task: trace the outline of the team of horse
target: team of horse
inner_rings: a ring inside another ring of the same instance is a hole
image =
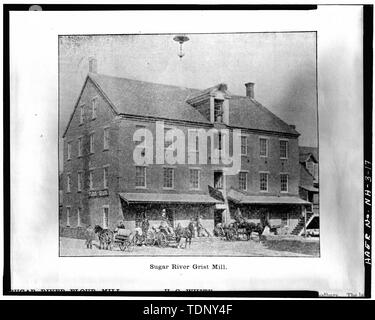
[[[160,227],[150,225],[148,220],[144,219],[141,224],[132,231],[129,230],[129,240],[135,245],[154,245],[165,246],[173,242],[176,248],[185,248],[190,247],[195,231],[195,227],[193,221],[189,222],[188,226],[184,227],[179,222],[172,232]],[[261,241],[263,232],[266,226],[270,226],[268,220],[261,219],[259,224],[247,220],[240,216],[235,216],[235,221],[233,222],[215,225],[214,236],[222,237],[229,241],[237,240],[242,237],[246,240],[252,239],[253,233],[257,233],[259,242]],[[93,229],[89,227],[86,232],[86,247],[91,249],[96,234],[99,241],[99,249],[112,250],[118,228],[113,231],[109,229],[103,229],[100,225],[96,225]]]
[[[270,227],[268,220],[262,221],[261,219],[260,223],[254,223],[236,215],[234,222],[226,223],[223,224],[219,223],[215,226],[214,233],[215,236],[222,237],[229,241],[237,240],[244,237],[246,241],[251,239],[254,232],[258,235],[258,241],[261,242],[263,233],[266,226]]]
[[[173,229],[173,233],[169,234],[166,230],[154,226],[150,227],[148,221],[143,221],[140,227],[136,227],[133,231],[129,231],[128,237],[133,244],[143,245],[144,244],[152,245],[160,243],[162,237],[167,242],[173,242],[176,244],[176,248],[186,248],[191,245],[194,231],[194,226],[192,222],[189,223],[187,227],[183,227],[180,223]],[[87,248],[92,249],[92,243],[96,235],[99,241],[99,249],[112,250],[116,235],[118,231],[118,227],[113,231],[109,229],[105,229],[98,225],[93,228],[89,226],[86,230],[86,239],[85,243]],[[185,242],[181,241],[185,238]]]

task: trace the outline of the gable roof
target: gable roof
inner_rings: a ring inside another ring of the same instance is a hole
[[[185,102],[189,96],[199,93],[199,90],[167,85],[151,83],[147,82],[90,73],[89,76],[103,91],[108,97],[117,110],[119,114],[146,116],[194,122],[203,123],[209,123],[209,121],[197,110]]]
[[[229,117],[231,126],[233,126],[251,129],[271,131],[275,132],[291,134],[295,135],[299,135],[299,133],[257,101],[255,99],[243,96],[232,96],[230,100],[230,108]]]
[[[318,148],[315,147],[299,146],[299,161],[302,162],[306,162],[312,155],[314,161],[317,163],[319,162],[318,153]]]
[[[108,100],[114,110],[119,114],[152,117],[183,121],[209,125],[210,121],[195,108],[187,102],[190,99],[201,95],[215,87],[203,90],[146,82],[142,81],[110,76],[94,73],[89,73],[86,80],[91,79],[93,82]],[[230,120],[230,126],[234,127],[288,134],[298,136],[298,132],[267,109],[254,99],[248,97],[235,95],[230,98],[229,118]],[[69,126],[70,120],[64,134],[64,136]]]

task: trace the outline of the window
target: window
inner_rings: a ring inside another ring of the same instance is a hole
[[[71,158],[71,144],[69,141],[67,144],[67,160],[70,160]]]
[[[70,227],[70,221],[71,209],[72,208],[68,207],[66,209],[66,226],[69,227]]]
[[[221,132],[219,132],[218,135],[218,149],[221,150],[223,149],[223,136]]]
[[[264,138],[260,138],[260,156],[263,157],[268,157],[268,139]]]
[[[223,100],[214,99],[214,122],[223,122],[223,118],[222,120],[223,114]]]
[[[146,167],[140,166],[136,166],[136,179],[135,186],[138,187],[146,187]]]
[[[199,138],[198,134],[195,138],[195,142],[194,144],[195,148],[194,152],[198,154],[197,155],[199,154]]]
[[[189,164],[196,164],[199,158],[199,142],[198,131],[189,129],[188,134],[188,160]]]
[[[90,153],[94,153],[94,134],[92,134],[94,133],[90,134]]]
[[[267,192],[268,190],[268,173],[261,172],[260,175],[260,191],[264,191]]]
[[[79,137],[78,140],[78,157],[81,157],[82,155],[82,137]]]
[[[169,137],[167,137],[167,132],[174,129],[169,128],[165,128],[164,131],[164,146],[165,150],[169,149],[173,142],[173,136]]]
[[[103,170],[103,188],[106,189],[108,188],[108,167],[104,167]]]
[[[199,169],[190,169],[190,189],[199,189],[200,187],[200,173]]]
[[[78,172],[77,191],[80,192],[81,192],[82,188],[82,172]]]
[[[241,136],[241,155],[247,155],[247,136]]]
[[[288,175],[286,174],[280,174],[280,180],[281,188],[281,192],[288,192]]]
[[[174,169],[172,168],[164,168],[164,172],[163,187],[166,188],[170,189],[174,188]]]
[[[247,190],[247,172],[240,172],[239,175],[239,189],[242,190]]]
[[[142,134],[143,138],[137,146],[142,144],[143,148],[143,151],[142,149],[141,154],[144,158],[146,151],[147,147],[146,132],[146,127],[141,125],[136,125],[136,131],[140,132]]]
[[[109,221],[109,210],[108,206],[104,206],[103,209],[103,229],[108,229]]]
[[[84,105],[81,105],[80,108],[80,124],[83,124],[84,120]]]
[[[306,161],[306,167],[308,171],[309,171],[312,176],[314,176],[314,163],[312,161],[308,161],[307,163]]]
[[[97,97],[94,97],[91,102],[91,103],[92,119],[96,119],[97,103]]]
[[[286,140],[280,140],[280,158],[285,159],[289,158],[288,157],[288,141]]]
[[[188,134],[188,152],[191,153],[199,153],[199,140],[198,131],[193,129],[189,129]]]
[[[314,170],[314,178],[316,178],[317,180],[319,172],[318,170],[320,170],[318,168],[318,164],[316,163],[315,162],[313,166]]]
[[[89,189],[92,190],[93,188],[93,172],[91,169],[89,172]]]
[[[109,148],[109,128],[104,128],[103,143],[104,147],[103,147],[105,150]]]
[[[67,174],[67,191],[68,193],[71,192],[71,175],[69,174]]]
[[[80,227],[81,225],[81,208],[77,208],[77,227]]]

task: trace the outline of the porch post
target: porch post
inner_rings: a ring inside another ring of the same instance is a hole
[[[306,222],[307,224],[306,217],[306,206],[301,207],[303,208],[302,211],[303,209],[304,224],[304,236],[306,239]]]

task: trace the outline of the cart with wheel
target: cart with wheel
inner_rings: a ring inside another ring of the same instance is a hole
[[[125,250],[130,251],[132,251],[134,248],[135,242],[135,238],[129,230],[123,229],[118,229],[114,237],[114,244],[119,246],[120,250],[125,251]]]

